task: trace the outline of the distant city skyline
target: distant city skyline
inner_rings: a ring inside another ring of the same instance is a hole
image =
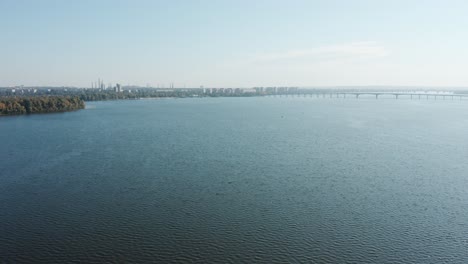
[[[0,87],[19,86],[60,86],[91,87],[93,82],[102,80],[104,85],[119,83],[123,85],[178,87],[257,87],[278,86],[319,87],[354,86],[468,87],[468,36],[465,32],[468,27],[468,17],[464,14],[468,8],[468,2],[459,0],[442,1],[430,0],[402,1],[340,0],[318,1],[245,1],[178,1],[129,1],[93,0],[67,1],[0,0],[2,43],[0,51]]]

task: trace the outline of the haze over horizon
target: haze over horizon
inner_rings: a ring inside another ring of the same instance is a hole
[[[215,87],[292,86],[385,86],[468,87],[468,52],[465,48],[468,44],[468,17],[464,14],[468,7],[468,2],[458,0],[448,1],[376,1],[366,0],[344,1],[168,1],[62,1],[0,0],[2,42],[0,72],[0,86],[67,86],[88,87],[100,77],[104,82],[155,86],[173,83],[177,87]]]

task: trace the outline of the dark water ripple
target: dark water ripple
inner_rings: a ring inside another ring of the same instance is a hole
[[[468,161],[468,105],[464,102],[435,102],[400,100],[331,100],[304,98],[224,98],[220,99],[199,99],[92,103],[93,108],[71,113],[0,118],[0,263],[208,263],[468,263]]]

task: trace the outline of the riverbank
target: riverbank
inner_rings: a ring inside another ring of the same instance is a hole
[[[73,111],[85,108],[85,103],[80,97],[76,96],[32,96],[30,97],[0,97],[0,116],[5,115],[20,115],[24,114],[47,113],[64,112]]]

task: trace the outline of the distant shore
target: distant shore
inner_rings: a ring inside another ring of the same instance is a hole
[[[380,89],[373,90],[365,89],[300,89],[296,87],[258,87],[250,89],[214,88],[200,88],[182,89],[178,88],[166,89],[162,89],[134,87],[125,87],[117,91],[110,89],[88,89],[66,88],[42,89],[24,88],[0,88],[0,116],[5,115],[15,115],[41,113],[49,113],[73,111],[85,108],[85,102],[92,101],[135,100],[154,100],[166,98],[192,98],[215,97],[245,97],[268,96],[289,96],[339,98],[351,97],[356,99],[362,97],[382,98],[423,99],[455,99],[466,100],[468,97],[468,90],[464,91],[459,91],[405,90],[396,90],[392,91]]]

